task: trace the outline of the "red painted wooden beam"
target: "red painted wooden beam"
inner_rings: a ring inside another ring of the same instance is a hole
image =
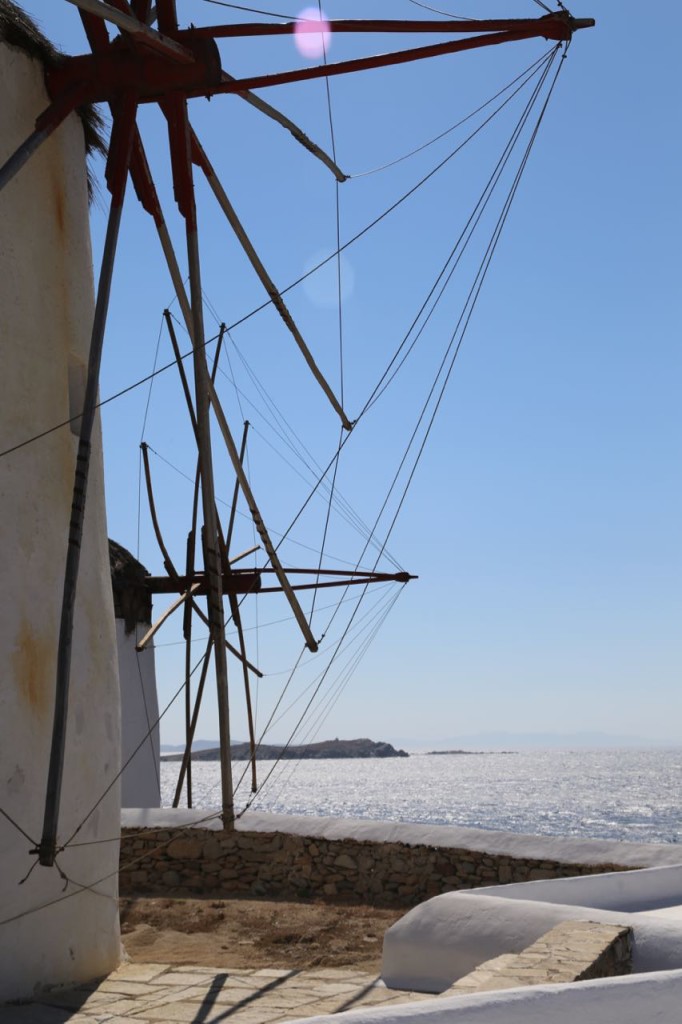
[[[594,19],[574,19],[566,10],[533,19],[480,19],[462,20],[386,19],[354,19],[326,20],[322,23],[310,20],[310,32],[323,31],[331,34],[344,33],[424,33],[439,34],[531,31],[533,35],[541,35],[545,38],[560,41],[567,41],[575,30],[594,26]],[[201,27],[194,30],[198,35],[215,38],[282,35],[296,33],[306,22],[303,18],[294,21],[273,23],[243,23],[217,26]]]
[[[482,34],[405,50],[277,73],[228,80],[222,71],[215,37],[244,34],[280,34],[295,31],[297,22],[254,26],[221,26],[204,29],[176,30],[173,3],[159,2],[159,19],[163,20],[167,36],[193,58],[181,63],[174,55],[148,47],[144,35],[125,34],[104,46],[100,34],[95,53],[65,58],[58,66],[47,71],[46,80],[52,99],[62,98],[72,90],[78,90],[79,101],[97,102],[112,101],[133,90],[139,103],[156,102],[178,95],[184,98],[230,93],[389,66],[462,51],[537,37],[567,42],[575,29],[594,25],[593,19],[574,19],[566,12],[530,19],[455,22],[425,21],[342,21],[329,23],[335,32],[446,32],[478,31]]]

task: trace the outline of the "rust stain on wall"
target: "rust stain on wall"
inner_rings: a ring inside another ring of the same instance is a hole
[[[55,212],[55,219],[60,242],[64,242],[66,230],[66,198],[64,193],[63,176],[59,167],[56,172],[54,167],[51,176],[52,191],[54,200]]]
[[[49,711],[51,693],[50,682],[54,668],[54,652],[53,645],[45,636],[41,636],[30,622],[24,618],[21,624],[11,659],[18,690],[35,715],[41,718]]]

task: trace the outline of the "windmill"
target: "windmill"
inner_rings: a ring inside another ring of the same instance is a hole
[[[314,377],[347,433],[354,425],[313,358],[284,301],[250,241],[189,120],[188,100],[233,93],[285,128],[341,182],[345,176],[333,158],[312,142],[295,124],[253,92],[286,83],[346,74],[531,38],[544,38],[567,44],[575,31],[595,25],[592,19],[574,19],[565,9],[534,19],[490,20],[341,20],[327,23],[331,33],[443,33],[447,40],[405,50],[278,73],[235,78],[222,69],[217,39],[289,35],[300,29],[300,21],[179,28],[175,0],[160,0],[153,9],[149,0],[67,0],[79,9],[91,52],[63,59],[45,73],[51,103],[37,120],[35,129],[0,170],[1,189],[72,111],[87,103],[108,103],[113,121],[106,176],[111,202],[100,271],[77,459],[64,585],[57,667],[55,714],[43,830],[38,852],[40,863],[50,867],[55,861],[68,703],[73,613],[100,365],[119,230],[128,176],[144,209],[152,216],[192,346],[194,397],[184,377],[183,386],[197,443],[203,524],[203,572],[195,572],[191,559],[183,575],[165,555],[167,577],[151,583],[157,590],[177,593],[173,607],[195,608],[195,596],[204,593],[218,691],[223,825],[232,828],[234,819],[223,597],[227,595],[240,642],[236,655],[248,670],[236,596],[264,589],[262,574],[234,568],[229,548],[230,530],[223,532],[216,510],[210,413],[215,417],[241,492],[255,523],[278,588],[285,594],[309,650],[318,646],[296,596],[291,571],[281,564],[242,464],[243,452],[233,436],[207,366],[194,180],[195,167],[205,176],[225,216]],[[175,199],[185,227],[189,294],[171,240],[136,120],[139,106],[156,103],[166,119]],[[341,583],[386,581],[388,574],[356,574]],[[320,570],[306,570],[315,574],[315,586],[320,587]],[[410,577],[400,574],[389,577],[403,583]],[[186,758],[191,746],[190,728]]]

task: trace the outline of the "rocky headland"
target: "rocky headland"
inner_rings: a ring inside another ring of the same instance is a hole
[[[261,744],[257,751],[257,760],[295,759],[330,759],[408,757],[408,753],[401,749],[396,749],[389,743],[365,738],[349,740],[340,740],[339,738],[306,745]],[[218,761],[220,757],[220,749],[217,747],[192,751],[192,761]],[[249,760],[251,755],[249,743],[234,743],[231,749],[232,759],[236,761]],[[162,755],[161,761],[181,761],[184,754]]]

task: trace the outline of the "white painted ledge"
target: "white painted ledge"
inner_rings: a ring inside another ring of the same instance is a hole
[[[523,859],[548,860],[589,865],[611,863],[628,867],[647,867],[676,865],[682,862],[682,848],[672,844],[641,844],[613,841],[513,834],[508,832],[445,826],[338,818],[284,815],[249,811],[237,823],[237,830],[270,832],[274,831],[333,840],[345,839],[462,849]],[[218,830],[222,827],[220,818],[205,823],[204,818],[219,810],[195,810],[163,808],[129,809],[122,811],[122,827],[127,828],[174,828],[193,825]]]
[[[682,1002],[682,969],[651,974],[577,983],[526,988],[456,997],[446,997],[414,1003],[396,1004],[374,1009],[363,1009],[335,1015],[306,1018],[306,1024],[396,1024],[577,1024],[639,1024],[656,1021],[666,1024],[674,1024],[679,1021]]]

